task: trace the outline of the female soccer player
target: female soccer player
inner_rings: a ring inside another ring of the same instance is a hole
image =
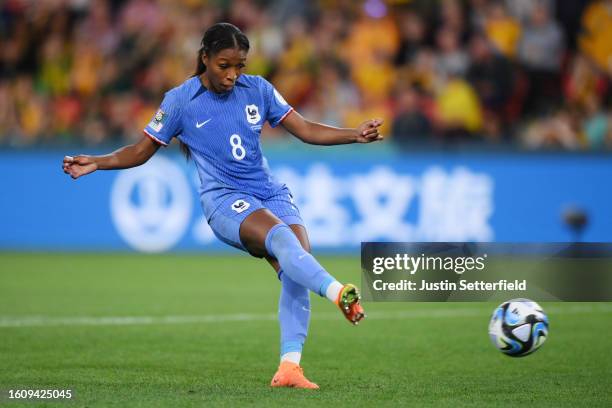
[[[123,147],[108,155],[95,156],[83,155],[63,157],[63,171],[74,179],[98,170],[123,169],[142,165],[162,146],[167,146],[173,137],[177,137],[184,152],[194,160],[201,180],[200,197],[209,225],[219,239],[256,257],[265,257],[275,269],[281,282],[279,313],[281,337],[281,363],[271,382],[272,387],[319,388],[305,378],[300,365],[301,351],[307,335],[310,316],[309,290],[334,302],[351,323],[356,324],[365,317],[357,287],[350,284],[342,285],[323,268],[310,253],[310,245],[300,213],[293,202],[290,190],[271,175],[259,143],[262,125],[267,120],[273,128],[280,124],[288,131],[306,143],[321,145],[375,142],[383,138],[377,130],[383,121],[377,119],[365,121],[356,129],[336,128],[308,121],[292,109],[271,84],[261,77],[242,74],[249,49],[249,40],[238,28],[228,23],[217,23],[205,32],[198,55],[196,74],[179,86],[166,93],[159,109],[144,130],[144,135],[137,143]]]

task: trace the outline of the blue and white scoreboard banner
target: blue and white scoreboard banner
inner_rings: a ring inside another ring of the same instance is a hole
[[[567,242],[575,238],[562,220],[562,212],[574,206],[586,212],[589,221],[580,239],[595,242],[612,242],[612,156],[499,153],[446,154],[438,153],[337,155],[334,147],[331,154],[318,154],[311,150],[301,153],[267,155],[274,174],[291,188],[307,227],[315,250],[347,251],[357,253],[361,242],[374,241],[421,242],[529,242]],[[174,250],[232,250],[217,240],[204,219],[197,194],[199,182],[194,166],[174,152],[159,153],[145,165],[130,170],[98,172],[75,181],[62,173],[61,164],[64,152],[20,151],[0,150],[0,169],[5,176],[0,208],[0,250],[128,250],[155,252]]]

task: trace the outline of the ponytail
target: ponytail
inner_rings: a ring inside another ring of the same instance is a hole
[[[193,77],[202,75],[206,70],[206,66],[203,61],[204,50],[204,46],[203,46],[199,49],[198,54],[198,56],[197,61],[195,74],[194,72]]]

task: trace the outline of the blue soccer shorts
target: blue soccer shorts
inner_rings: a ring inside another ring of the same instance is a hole
[[[286,224],[289,225],[293,224],[304,225],[302,218],[297,207],[293,202],[293,198],[289,189],[286,187],[277,194],[265,200],[261,200],[249,194],[244,193],[230,192],[224,195],[221,203],[213,212],[208,221],[211,228],[215,235],[222,241],[230,245],[247,252],[240,239],[240,227],[243,221],[253,212],[263,208],[270,210],[273,214]]]

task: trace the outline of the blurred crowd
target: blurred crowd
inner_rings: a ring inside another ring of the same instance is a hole
[[[295,108],[308,118],[337,126],[353,126],[370,117],[385,118],[384,133],[400,146],[464,143],[520,146],[528,149],[559,148],[571,150],[612,149],[612,0],[364,0],[275,1],[223,0],[0,0],[0,144],[15,146],[64,143],[93,145],[136,141],[158,107],[165,91],[183,82],[195,70],[197,52],[204,29],[217,21],[229,21],[241,28],[252,42],[246,72],[266,76]],[[265,137],[284,137],[281,130],[266,129]]]

